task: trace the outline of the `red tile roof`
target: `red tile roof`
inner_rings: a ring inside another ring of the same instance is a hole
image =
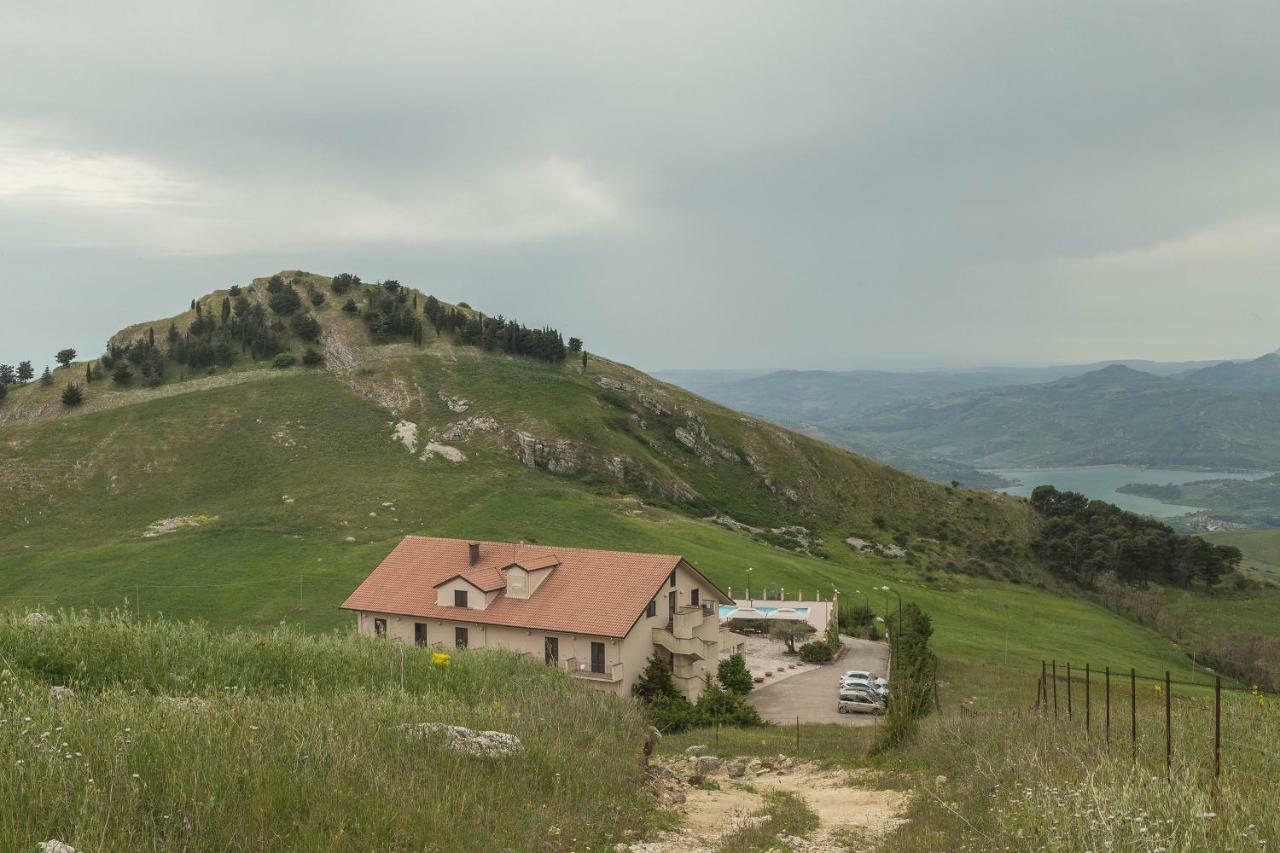
[[[411,536],[405,538],[342,604],[342,609],[517,627],[566,633],[624,638],[683,558],[679,556],[492,542],[479,542],[479,560],[471,565],[467,540]],[[511,599],[500,593],[484,610],[436,605],[437,585],[460,575],[484,591],[494,577],[502,578],[499,570],[517,562],[527,568],[546,565],[548,556],[555,559],[553,571],[528,599]],[[726,603],[733,602],[707,580],[707,586]]]

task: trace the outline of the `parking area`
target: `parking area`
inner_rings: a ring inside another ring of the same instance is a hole
[[[832,723],[850,725],[874,725],[878,718],[869,714],[841,714],[836,711],[839,678],[846,670],[865,670],[880,674],[887,674],[888,660],[888,647],[884,644],[850,638],[842,638],[849,649],[840,661],[790,676],[782,683],[759,685],[745,698],[766,719],[780,724],[795,723],[797,718],[803,723]]]

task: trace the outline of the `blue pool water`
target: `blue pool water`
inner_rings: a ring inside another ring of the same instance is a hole
[[[729,614],[738,609],[737,605],[719,605],[719,616],[722,620]],[[770,606],[757,606],[752,609],[767,615],[781,608]],[[786,608],[794,611],[803,618],[808,618],[809,611],[808,607]]]

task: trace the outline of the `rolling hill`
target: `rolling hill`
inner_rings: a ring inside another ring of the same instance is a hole
[[[847,434],[860,434],[913,451],[935,453],[983,467],[1121,464],[1268,469],[1280,462],[1280,439],[1269,426],[1280,414],[1280,395],[1238,391],[1143,373],[1119,364],[1080,376],[1043,384],[988,389],[897,405],[851,416],[836,428]]]
[[[1039,523],[1024,501],[987,492],[943,487],[716,404],[598,355],[549,361],[464,343],[458,334],[372,335],[363,292],[355,312],[343,310],[339,296],[307,310],[320,325],[314,344],[288,332],[279,345],[300,363],[274,368],[275,356],[234,353],[230,364],[193,367],[165,360],[159,385],[118,385],[103,375],[86,386],[84,404],[69,409],[58,401],[61,386],[84,377],[85,363],[57,370],[51,387],[36,382],[11,391],[0,412],[0,607],[111,608],[262,629],[284,622],[322,631],[348,624],[335,605],[408,532],[682,553],[721,586],[742,592],[750,566],[757,588],[825,597],[889,584],[933,613],[948,678],[965,680],[981,672],[993,702],[1007,689],[1018,695],[1027,668],[1043,657],[1137,660],[1155,668],[1179,659],[1159,635],[1092,604],[1049,592],[1027,551]],[[136,325],[112,338],[116,347],[181,329],[217,311],[230,291],[216,291],[174,317]],[[857,551],[843,541],[850,536],[907,547],[905,560]],[[291,271],[280,276],[297,288],[330,289],[329,278]],[[259,279],[239,289],[249,303],[266,303],[270,279]],[[301,367],[300,358],[313,346],[325,356],[323,366]],[[425,294],[403,287],[405,303],[426,304]],[[448,307],[472,319],[480,313],[461,305]],[[866,596],[881,611],[887,595]]]

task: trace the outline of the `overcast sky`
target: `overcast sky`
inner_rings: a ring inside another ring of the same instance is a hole
[[[177,312],[196,295],[284,268],[398,279],[442,296],[584,337],[590,348],[647,369],[757,367],[880,368],[1086,361],[1117,357],[1185,359],[1256,355],[1280,344],[1280,3],[968,2],[481,3],[85,2],[2,0],[0,33],[0,362],[48,363],[61,345],[96,354],[119,326]]]

